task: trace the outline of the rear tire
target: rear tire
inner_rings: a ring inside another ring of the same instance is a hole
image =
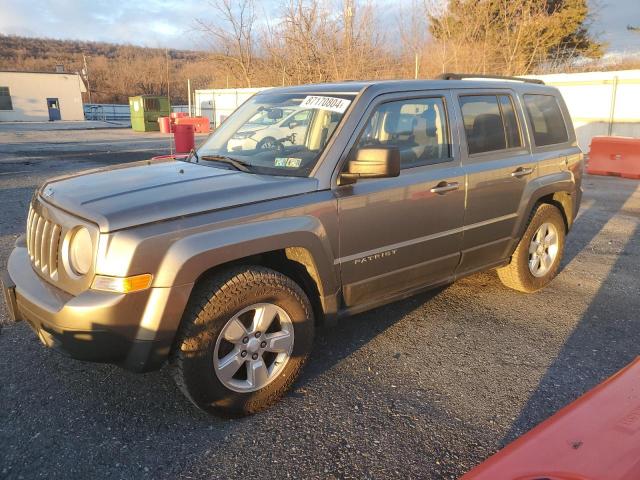
[[[196,406],[210,413],[225,417],[234,417],[251,414],[267,408],[279,400],[297,378],[312,348],[315,327],[311,304],[302,289],[290,278],[276,271],[260,266],[238,266],[201,280],[192,293],[180,327],[170,360],[173,377],[180,389]]]
[[[527,228],[511,258],[511,262],[507,265],[497,269],[498,276],[505,286],[523,292],[529,293],[534,292],[544,287],[557,275],[563,254],[565,242],[565,225],[563,216],[557,207],[549,204],[539,204],[532,214]]]

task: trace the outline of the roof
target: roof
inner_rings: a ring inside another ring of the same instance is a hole
[[[307,93],[327,93],[346,94],[350,93],[357,94],[369,88],[375,89],[379,93],[425,90],[449,89],[453,88],[460,89],[494,88],[523,89],[529,90],[548,89],[548,86],[528,83],[518,81],[485,79],[481,80],[441,80],[391,80],[357,81],[311,84],[288,87],[278,87],[270,90],[265,93]]]
[[[0,70],[0,74],[23,74],[38,75],[42,74],[64,76],[77,77],[80,91],[82,93],[87,93],[87,88],[82,77],[79,73],[75,72],[51,72],[29,71],[18,71],[4,70]],[[14,79],[14,82],[19,82],[22,80]]]
[[[79,75],[79,73],[77,72],[62,72],[40,71],[26,71],[6,70],[0,70],[0,73],[15,73],[36,74],[41,74],[62,75]]]

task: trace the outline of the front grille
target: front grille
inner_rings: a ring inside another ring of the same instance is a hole
[[[61,234],[61,227],[39,214],[30,206],[27,224],[27,248],[33,267],[44,275],[56,280],[58,275],[58,265],[59,257],[58,253]]]

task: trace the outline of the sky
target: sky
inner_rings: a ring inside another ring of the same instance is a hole
[[[194,18],[209,20],[215,18],[214,11],[206,0],[148,0],[142,1],[114,0],[0,0],[0,33],[27,36],[127,43],[144,46],[195,50],[204,49],[206,45],[194,27]],[[592,29],[599,39],[608,43],[608,52],[640,52],[640,34],[626,30],[628,25],[640,26],[640,0],[589,0],[597,17]],[[256,0],[260,20],[277,20],[279,0]],[[377,0],[381,8],[392,11],[395,5],[409,5],[410,0]],[[385,18],[396,18],[397,13]]]

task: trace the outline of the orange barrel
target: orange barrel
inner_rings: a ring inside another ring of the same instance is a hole
[[[171,118],[169,117],[158,117],[159,128],[161,133],[171,133]]]
[[[173,112],[169,115],[174,119],[186,117],[188,116],[188,113],[186,112]]]
[[[195,144],[194,139],[194,129],[193,125],[187,124],[175,124],[173,128],[175,144],[176,153],[188,153],[192,148],[193,150]]]

